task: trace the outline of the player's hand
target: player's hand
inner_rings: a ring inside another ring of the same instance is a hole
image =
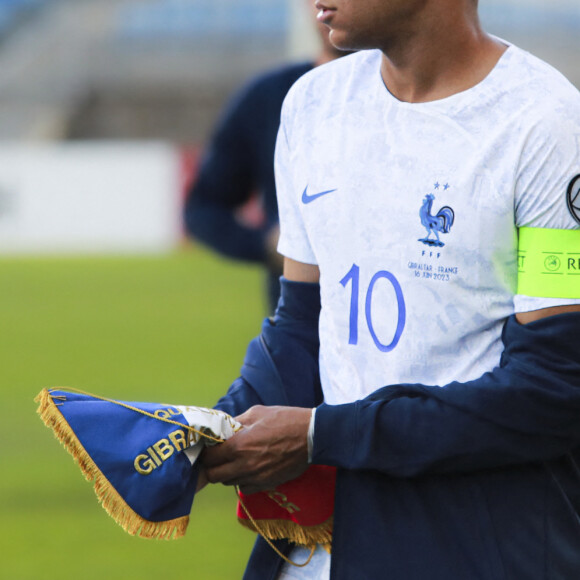
[[[245,427],[224,443],[205,449],[201,458],[209,482],[239,486],[242,492],[246,494],[273,489],[280,484],[296,478],[308,468],[307,434],[311,415],[311,409],[291,407],[271,407],[255,406],[245,413],[235,418]]]

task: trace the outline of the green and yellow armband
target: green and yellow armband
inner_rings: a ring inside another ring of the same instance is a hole
[[[570,230],[524,227],[519,229],[518,260],[518,294],[537,297],[554,298],[580,298],[580,229]]]

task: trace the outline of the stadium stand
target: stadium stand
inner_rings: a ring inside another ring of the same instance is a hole
[[[38,18],[29,19],[0,46],[0,139],[162,138],[179,141],[198,142],[206,136],[227,96],[252,74],[286,60],[284,12],[287,0],[235,0],[216,0],[215,5],[202,0],[20,0],[44,3],[44,10],[36,11]],[[238,32],[229,34],[230,42],[223,42],[226,30]],[[275,33],[265,32],[271,26]]]
[[[198,144],[205,139],[227,97],[248,78],[287,59],[285,40],[287,35],[289,6],[298,0],[0,0],[0,140],[155,138]],[[577,65],[577,56],[580,52],[580,2],[573,0],[485,0],[481,12],[487,28],[499,36],[509,39],[554,64],[580,87],[580,70]]]
[[[209,38],[224,38],[231,35],[238,37],[283,37],[286,31],[287,13],[287,3],[279,0],[223,0],[219,2],[212,0],[157,0],[152,2],[129,5],[121,9],[119,16],[120,35],[129,38],[139,38],[154,41],[178,37],[205,41]]]
[[[488,26],[495,30],[502,29],[509,30],[516,33],[519,28],[526,36],[531,36],[536,34],[553,36],[553,31],[557,30],[566,36],[577,36],[580,26],[580,4],[575,0],[548,0],[532,2],[528,0],[512,0],[508,1],[488,0],[480,8],[482,18]]]
[[[46,4],[49,0],[0,0],[0,40],[16,30],[19,25],[23,22],[25,18],[41,7]]]

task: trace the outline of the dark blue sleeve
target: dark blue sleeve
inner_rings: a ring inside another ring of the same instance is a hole
[[[261,96],[256,86],[251,85],[236,96],[229,104],[219,122],[203,157],[198,175],[187,196],[184,211],[184,220],[187,233],[225,255],[237,259],[261,262],[265,261],[265,230],[245,227],[235,216],[235,210],[249,200],[258,187],[259,176],[256,156],[261,154],[255,150],[257,141],[251,123],[260,113]]]
[[[398,385],[385,387],[363,400],[350,404],[334,406],[322,405],[316,411],[313,462],[354,470],[369,469],[400,477],[410,477],[428,473],[466,472],[556,458],[580,446],[580,313],[571,313],[554,316],[522,326],[511,316],[506,323],[502,337],[505,349],[499,367],[476,380],[464,383],[454,382],[444,387],[417,385]]]
[[[265,246],[267,232],[278,220],[274,167],[274,154],[282,104],[287,92],[297,79],[313,67],[312,63],[296,63],[265,73],[250,81],[230,102],[220,120],[205,152],[197,178],[188,193],[184,210],[185,229],[190,235],[221,253],[232,258],[263,263],[267,258]],[[257,193],[262,203],[266,218],[262,228],[247,227],[238,221],[234,212]]]
[[[264,321],[261,335],[253,340],[249,345],[241,371],[241,377],[234,382],[225,396],[218,401],[216,407],[234,416],[238,415],[255,405],[278,405],[304,407],[314,407],[322,403],[322,393],[319,376],[318,355],[319,351],[318,324],[320,309],[320,292],[318,284],[292,282],[281,277],[281,295],[275,316]]]

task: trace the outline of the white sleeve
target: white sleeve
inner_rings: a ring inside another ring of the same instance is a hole
[[[523,149],[517,178],[515,195],[516,201],[515,211],[517,227],[561,229],[580,229],[580,217],[573,214],[567,199],[570,185],[580,173],[580,96],[567,107],[563,103],[554,107],[533,125],[527,136]],[[543,298],[532,296],[516,295],[514,299],[515,312],[525,312],[555,306],[570,304],[580,304],[580,292],[578,299]]]
[[[275,155],[275,171],[280,227],[280,238],[278,246],[278,251],[281,255],[306,264],[317,264],[317,260],[311,247],[300,206],[302,193],[307,185],[307,178],[301,175],[299,150],[295,144],[291,142],[290,132],[289,113],[290,106],[287,97],[283,108],[280,128],[278,134]]]

